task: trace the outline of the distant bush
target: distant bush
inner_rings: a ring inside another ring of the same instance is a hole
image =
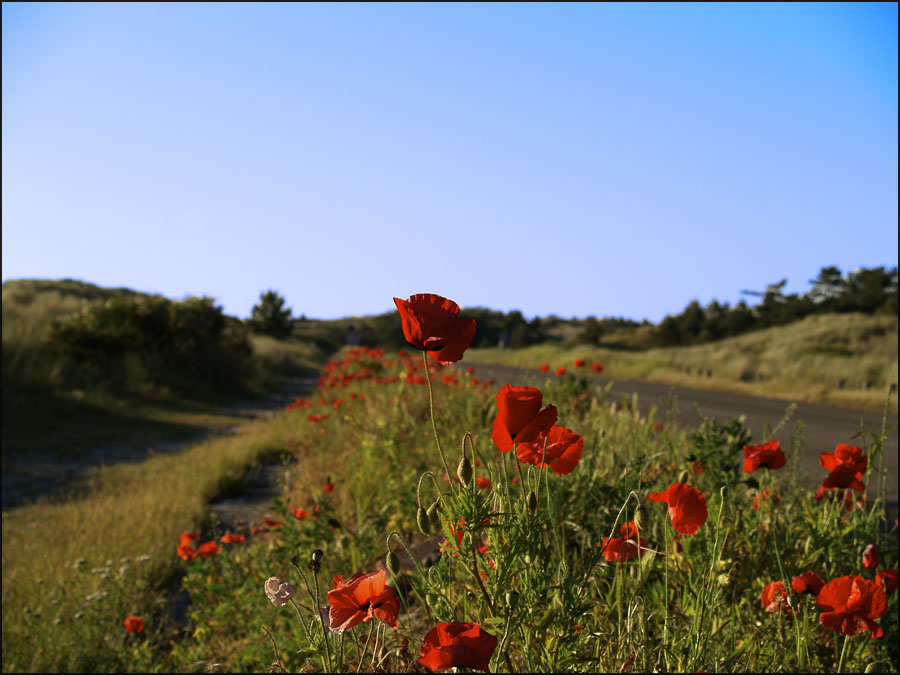
[[[288,336],[292,333],[291,308],[284,308],[285,300],[281,295],[271,289],[261,294],[259,303],[253,307],[248,323],[253,330],[278,338]]]
[[[78,313],[54,322],[50,340],[52,346],[77,364],[80,377],[88,382],[101,381],[116,387],[129,387],[139,381],[192,393],[212,388],[234,389],[247,367],[251,349],[241,322],[226,316],[212,298],[189,298],[182,301],[172,301],[160,296],[113,297],[102,302],[88,305]]]

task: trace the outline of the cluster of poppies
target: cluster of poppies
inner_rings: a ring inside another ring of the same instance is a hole
[[[600,374],[603,370],[603,365],[598,362],[592,362],[591,367],[595,374]],[[576,369],[580,369],[586,365],[586,360],[581,358],[575,360],[573,365]],[[567,372],[565,366],[561,366],[555,370],[555,374],[558,378]],[[549,372],[550,368],[549,364],[544,363],[539,366],[540,371],[543,373]]]
[[[386,583],[386,573],[382,570],[369,573],[357,573],[345,582],[341,575],[335,576],[332,583],[333,587],[326,595],[328,606],[322,617],[332,631],[342,633],[358,625],[376,619],[397,630],[400,601],[396,591]],[[489,672],[489,662],[497,644],[497,638],[483,630],[478,623],[451,622],[440,622],[424,637],[418,662],[432,671],[454,668],[468,668]],[[276,577],[270,577],[265,583],[265,594],[277,608],[290,602],[296,591],[294,586]]]
[[[830,472],[823,482],[816,491],[815,498],[820,501],[825,495],[832,491],[840,494],[846,511],[851,511],[856,503],[864,504],[865,498],[864,492],[865,486],[862,480],[868,465],[868,461],[859,447],[843,444],[837,444],[835,451],[831,453],[820,453],[820,465]],[[854,491],[861,494],[854,500]]]

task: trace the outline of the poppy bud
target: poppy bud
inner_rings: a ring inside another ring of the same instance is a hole
[[[505,598],[507,606],[512,610],[516,608],[519,598],[519,594],[515,591],[510,591],[506,594]]]
[[[389,551],[386,557],[386,566],[388,570],[395,577],[399,576],[400,568],[400,563],[399,558],[395,552]]]
[[[299,556],[295,555],[293,556],[292,556],[290,560],[291,564],[295,566],[299,565]]]
[[[471,462],[468,457],[463,456],[458,464],[457,474],[464,488],[467,488],[473,477],[473,468]]]
[[[440,506],[439,499],[426,511],[431,521],[433,531],[440,530],[441,528]]]
[[[678,482],[683,484],[687,484],[690,478],[690,472],[685,469],[680,473],[678,478]]]
[[[312,561],[316,562],[320,562],[324,554],[322,550],[321,549],[317,549],[315,550],[314,550],[311,556]]]
[[[644,529],[646,522],[646,511],[642,505],[638,504],[633,514],[633,521],[636,529],[640,530]]]
[[[429,535],[431,531],[431,521],[425,508],[421,507],[417,508],[416,522],[421,532],[426,535]]]
[[[538,504],[537,503],[537,498],[535,492],[532,490],[530,490],[527,496],[527,507],[529,512],[533,514],[536,512]]]

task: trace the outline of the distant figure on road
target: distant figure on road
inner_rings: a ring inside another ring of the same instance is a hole
[[[347,332],[346,345],[357,346],[360,344],[360,337],[353,324],[348,326]]]

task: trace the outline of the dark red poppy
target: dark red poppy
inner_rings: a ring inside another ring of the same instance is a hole
[[[792,577],[791,582],[793,592],[800,594],[808,594],[817,595],[825,584],[824,579],[812,571],[806,571],[800,575]]]
[[[873,638],[883,637],[883,628],[873,620],[884,617],[888,609],[887,596],[880,585],[856,575],[850,575],[831,580],[822,588],[817,597],[817,604],[823,610],[820,616],[820,623],[831,630],[846,635],[856,635],[868,630]]]
[[[879,550],[876,544],[870,544],[866,546],[862,555],[863,566],[867,569],[873,570],[878,568],[879,560]]]
[[[603,537],[602,544],[602,555],[604,559],[610,562],[625,562],[638,556],[638,546],[620,537]]]
[[[540,366],[540,370],[542,373],[546,373],[550,370],[548,369],[550,368],[548,364],[541,364]]]
[[[696,488],[682,483],[673,483],[667,490],[650,494],[649,499],[654,502],[665,502],[668,506],[668,510],[674,529],[682,534],[694,535],[706,521],[708,517],[705,497]]]
[[[520,461],[539,468],[543,457],[545,466],[550,468],[559,475],[565,475],[571,472],[578,463],[583,453],[583,438],[567,428],[554,425],[547,434],[542,434],[532,443],[520,443],[516,449],[517,456]],[[546,438],[546,455],[544,444]]]
[[[465,668],[489,672],[489,664],[498,641],[495,636],[483,630],[478,623],[453,622],[440,623],[425,636],[418,662],[431,671],[444,670],[452,668]]]
[[[768,584],[764,589],[761,596],[761,602],[765,612],[772,613],[781,611],[791,616],[794,616],[787,599],[788,595],[783,581],[776,581]]]
[[[393,298],[401,317],[403,333],[406,340],[414,348],[431,352],[431,356],[444,365],[455,363],[463,357],[464,352],[470,345],[475,333],[476,323],[474,319],[458,319],[459,307],[455,302],[434,294],[425,293],[413,295],[406,301],[397,298]]]
[[[823,488],[851,489],[861,492],[865,490],[865,484],[861,482],[862,474],[849,465],[840,465],[832,471],[822,484]]]
[[[751,473],[761,468],[776,469],[783,468],[786,464],[786,459],[778,440],[774,440],[763,444],[751,446],[746,444],[744,447],[744,456],[743,471]]]
[[[897,591],[898,587],[898,569],[887,569],[876,572],[875,583],[883,587],[887,595],[889,595]]]
[[[136,616],[129,616],[124,621],[125,632],[132,633],[142,632],[145,627],[144,621]]]
[[[356,573],[346,583],[339,574],[333,578],[333,590],[327,591],[327,600],[330,606],[329,621],[331,630],[339,633],[360,623],[376,618],[396,629],[400,606],[398,596],[392,587],[386,585],[386,575],[383,569],[368,574]]]
[[[579,358],[574,361],[574,367],[577,368],[584,367],[582,366],[586,365],[586,361],[583,359]]]
[[[496,398],[498,413],[492,424],[492,439],[497,447],[503,452],[511,451],[515,444],[533,442],[543,433],[548,432],[557,419],[557,408],[551,405],[541,410],[542,394],[538,389],[531,387],[517,387],[507,384],[498,393]]]
[[[595,373],[601,373],[603,369],[603,365],[599,363],[595,362],[593,363],[592,364],[592,368]]]
[[[840,467],[853,470],[853,473],[858,473],[861,475],[867,470],[867,459],[859,447],[842,444],[837,444],[836,449],[833,453],[820,453],[820,464],[827,470],[832,471]]]
[[[334,487],[333,483],[332,483],[329,478],[324,486],[324,490],[327,494],[333,491]]]

